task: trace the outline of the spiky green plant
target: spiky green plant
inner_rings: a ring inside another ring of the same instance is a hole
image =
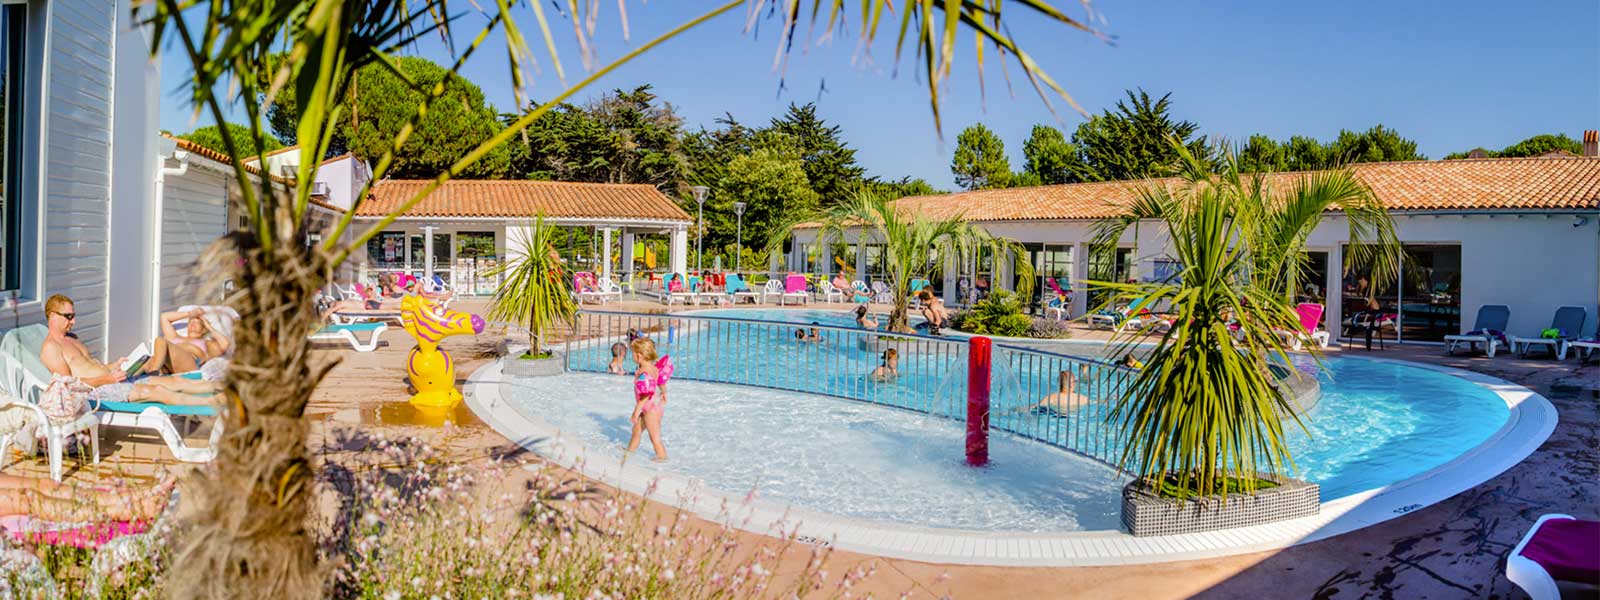
[[[281,182],[246,165],[245,144],[224,127],[220,131],[250,223],[249,239],[234,238],[214,248],[213,275],[241,283],[225,301],[241,313],[234,366],[224,383],[226,429],[214,463],[197,474],[189,501],[201,507],[187,523],[190,533],[176,552],[176,568],[185,573],[169,592],[179,598],[250,596],[279,598],[320,596],[322,573],[305,526],[311,469],[305,455],[304,410],[314,389],[331,365],[311,363],[308,336],[317,325],[311,299],[337,267],[401,215],[496,148],[519,136],[530,124],[624,64],[688,30],[745,4],[748,32],[764,14],[782,21],[775,60],[781,65],[789,57],[803,20],[803,1],[727,0],[600,65],[592,39],[599,3],[567,1],[562,16],[569,19],[588,73],[462,156],[362,233],[346,235],[373,182],[382,181],[413,130],[470,58],[490,39],[503,39],[517,106],[526,105],[524,69],[534,57],[514,17],[522,2],[499,0],[479,9],[486,18],[482,26],[458,33],[459,15],[447,0],[148,0],[134,5],[152,29],[152,55],[171,47],[190,62],[189,94],[195,109],[222,125],[225,107],[242,107],[252,147],[265,147],[261,112],[285,86],[294,86],[297,140],[311,157],[325,156],[353,88],[354,72],[367,65],[381,65],[422,95],[406,124],[381,156],[361,157],[375,162],[372,176],[351,207],[317,247],[303,252],[297,242],[308,237],[306,218],[320,160],[302,160],[290,182]],[[1042,99],[1047,87],[1071,103],[1071,98],[1011,39],[1001,18],[1003,1],[893,4],[887,0],[862,2],[857,21],[843,0],[813,0],[809,20],[816,26],[823,6],[829,8],[820,42],[853,21],[865,53],[881,31],[883,12],[900,11],[896,53],[908,46],[915,50],[937,127],[940,92],[954,62],[956,32],[965,27],[979,40],[977,62],[981,70],[983,44],[1014,57]],[[455,57],[447,75],[431,87],[413,83],[395,64],[396,55],[428,36],[438,36]],[[567,82],[543,2],[528,2],[557,77]],[[1084,20],[1072,19],[1044,0],[1024,0],[1028,15],[1093,33]],[[626,11],[619,11],[624,35],[628,31]]]
[[[520,253],[485,273],[486,278],[502,277],[502,284],[494,295],[490,312],[491,318],[526,326],[529,333],[529,354],[537,356],[541,351],[541,342],[547,338],[547,334],[560,325],[570,326],[576,321],[577,305],[573,297],[574,282],[570,273],[563,269],[553,244],[553,226],[547,226],[541,213],[523,231],[507,242],[514,244]]]
[[[1237,477],[1245,490],[1254,492],[1257,473],[1278,474],[1293,472],[1293,460],[1285,440],[1285,419],[1301,426],[1299,415],[1268,365],[1289,360],[1282,333],[1300,330],[1299,320],[1291,305],[1306,239],[1328,209],[1351,207],[1351,241],[1372,248],[1363,259],[1380,264],[1393,259],[1393,229],[1386,212],[1348,171],[1308,174],[1281,190],[1270,176],[1241,176],[1229,157],[1221,174],[1212,173],[1178,144],[1187,172],[1177,181],[1159,181],[1135,187],[1135,198],[1122,215],[1097,223],[1096,246],[1113,246],[1133,222],[1155,220],[1169,232],[1169,252],[1182,266],[1172,281],[1151,283],[1089,282],[1094,288],[1111,292],[1109,301],[1168,307],[1171,326],[1117,400],[1107,419],[1124,429],[1128,439],[1120,462],[1157,490],[1173,478],[1180,496],[1221,494],[1228,488],[1229,477]],[[1155,324],[1149,321],[1141,331],[1119,338],[1125,349]]]

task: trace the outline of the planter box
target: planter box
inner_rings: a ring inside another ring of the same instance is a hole
[[[560,352],[552,351],[550,358],[536,359],[520,359],[522,352],[518,351],[505,357],[503,361],[503,373],[517,377],[541,377],[559,375],[565,373],[564,357]]]
[[[1230,494],[1226,498],[1208,497],[1182,501],[1158,496],[1137,480],[1123,487],[1122,524],[1128,532],[1137,537],[1183,534],[1256,525],[1314,515],[1320,511],[1320,487],[1316,484],[1288,478],[1262,477],[1278,483],[1278,487],[1258,491],[1254,494]]]

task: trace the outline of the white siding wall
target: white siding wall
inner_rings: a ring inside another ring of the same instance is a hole
[[[159,310],[171,310],[183,304],[207,301],[195,295],[202,282],[194,267],[201,254],[210,244],[229,231],[226,210],[232,179],[220,170],[225,167],[219,164],[214,168],[205,168],[206,158],[190,157],[190,166],[182,176],[168,175],[165,180],[163,197]],[[176,166],[175,161],[169,161],[169,166]]]
[[[43,203],[45,207],[43,295],[59,293],[74,297],[78,316],[76,332],[87,345],[104,352],[105,344],[109,206],[111,195],[111,153],[113,36],[117,3],[100,0],[53,0],[47,3],[51,12],[47,62]],[[43,320],[42,307],[35,307],[31,320]]]

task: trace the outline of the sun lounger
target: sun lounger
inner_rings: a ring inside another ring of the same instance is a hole
[[[1140,327],[1143,322],[1140,316],[1145,307],[1143,298],[1137,298],[1123,308],[1106,311],[1102,311],[1087,315],[1089,325],[1091,329],[1098,325],[1103,324],[1108,328],[1120,332],[1129,327]]]
[[[175,425],[173,417],[197,418],[202,417],[218,417],[215,407],[204,405],[174,405],[152,402],[102,401],[98,413],[100,425],[152,430],[158,433],[177,459],[186,462],[207,462],[213,458],[223,430],[220,419],[214,423],[209,439],[209,446],[201,448],[188,446]]]
[[[1587,318],[1585,307],[1568,305],[1557,308],[1549,328],[1560,332],[1556,337],[1548,338],[1540,336],[1532,337],[1511,336],[1510,345],[1513,352],[1518,352],[1519,357],[1526,358],[1532,346],[1549,346],[1552,353],[1558,360],[1565,360],[1569,342],[1577,337]]]
[[[731,296],[734,303],[743,298],[747,298],[753,303],[759,303],[761,298],[762,293],[752,289],[739,275],[730,273],[727,277],[726,292]]]
[[[372,310],[359,309],[333,312],[330,316],[330,320],[333,324],[340,325],[374,322],[383,322],[392,321],[398,325],[403,325],[401,310],[379,309]]]
[[[1578,354],[1578,359],[1580,364],[1587,362],[1592,356],[1600,356],[1600,336],[1588,339],[1573,341],[1568,343],[1569,349],[1576,349]]]
[[[38,405],[52,375],[39,358],[39,353],[48,330],[44,324],[33,324],[8,331],[0,341],[0,373],[3,377],[0,389],[13,398],[12,402],[26,405],[37,430],[45,433],[52,480],[62,480],[62,454],[68,438],[81,431],[88,432],[91,438],[92,460],[98,464],[98,422],[93,414],[86,414],[66,423],[53,423]],[[0,460],[4,459],[6,450],[18,431],[0,435]]]
[[[1591,585],[1600,580],[1600,521],[1579,520],[1564,514],[1549,514],[1541,516],[1508,556],[1506,562],[1506,576],[1534,600],[1558,600],[1563,597],[1557,581],[1577,582]]]
[[[1504,305],[1485,305],[1479,308],[1472,330],[1462,334],[1447,335],[1443,338],[1447,345],[1447,354],[1452,354],[1462,345],[1467,345],[1469,352],[1475,351],[1478,345],[1482,344],[1488,357],[1494,357],[1499,346],[1505,342],[1505,331],[1509,321],[1509,308]]]
[[[602,277],[596,280],[593,288],[587,291],[579,292],[579,296],[580,302],[584,300],[594,300],[603,305],[608,301],[613,299],[620,300],[622,296],[622,288],[608,278]]]
[[[668,274],[665,286],[666,293],[662,296],[668,306],[679,300],[698,305],[698,295],[689,288],[687,279],[681,274]]]
[[[1325,308],[1322,304],[1314,303],[1301,303],[1296,307],[1301,329],[1297,331],[1288,331],[1276,330],[1275,333],[1288,338],[1292,350],[1301,350],[1304,342],[1308,340],[1316,344],[1321,348],[1326,348],[1329,344],[1329,332],[1321,328],[1322,318]]]
[[[791,274],[786,277],[784,282],[783,292],[780,298],[780,303],[787,304],[790,299],[798,300],[800,304],[805,304],[809,298],[806,288],[806,281],[803,275]]]
[[[328,325],[307,338],[314,341],[341,341],[348,342],[353,349],[360,352],[371,352],[379,345],[381,334],[388,329],[387,323],[377,322],[342,324]],[[363,343],[356,334],[368,334],[368,339]]]

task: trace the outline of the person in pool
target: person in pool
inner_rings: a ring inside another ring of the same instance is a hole
[[[1022,409],[1036,414],[1055,415],[1062,415],[1072,410],[1089,403],[1090,399],[1075,390],[1075,378],[1071,371],[1064,369],[1059,372],[1058,385],[1058,391],[1046,396],[1039,402]]]
[[[879,326],[879,322],[868,314],[868,310],[866,305],[858,305],[854,311],[856,324],[863,329],[876,330]]]
[[[893,381],[898,375],[897,365],[898,361],[898,351],[894,348],[890,348],[883,351],[881,364],[872,372],[871,377],[874,381],[883,382]]]
[[[608,371],[613,374],[625,374],[624,363],[624,359],[628,351],[628,346],[618,341],[611,346],[612,359],[608,367]]]
[[[638,449],[642,433],[649,433],[657,463],[668,459],[661,432],[661,423],[667,398],[665,387],[674,370],[670,357],[663,356],[658,358],[655,343],[648,338],[640,338],[631,343],[633,358],[638,367],[635,376],[635,407],[630,415],[632,426],[631,436],[627,448],[629,455]]]
[[[949,315],[941,300],[934,295],[930,290],[924,289],[918,292],[918,298],[922,305],[922,314],[926,320],[925,325],[930,335],[941,335],[941,329],[948,326]]]
[[[1144,367],[1143,363],[1136,358],[1132,353],[1128,353],[1122,359],[1119,364],[1124,367],[1131,369],[1138,370]]]

